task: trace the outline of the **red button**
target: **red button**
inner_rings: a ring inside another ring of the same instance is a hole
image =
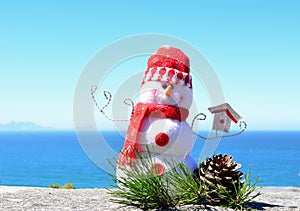
[[[159,163],[155,163],[150,170],[152,174],[153,175],[162,176],[164,173],[164,169],[163,165]]]
[[[169,136],[165,133],[158,133],[155,138],[155,143],[159,146],[166,146],[168,144],[169,140]]]
[[[224,124],[225,120],[224,122],[224,119],[220,119],[220,122],[219,120],[220,124]]]

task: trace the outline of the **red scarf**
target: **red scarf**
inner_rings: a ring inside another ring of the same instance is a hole
[[[139,150],[139,147],[137,142],[138,136],[138,132],[140,132],[143,120],[147,117],[163,118],[167,118],[174,119],[180,121],[185,121],[189,115],[189,111],[186,109],[168,105],[154,104],[148,104],[138,103],[135,108],[132,116],[130,120],[130,124],[128,128],[124,145],[119,157],[118,162],[119,165],[128,165],[132,166],[132,162],[135,160],[136,154]]]

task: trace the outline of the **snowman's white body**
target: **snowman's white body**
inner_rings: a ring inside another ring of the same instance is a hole
[[[190,154],[193,148],[195,139],[191,128],[187,122],[174,119],[153,117],[149,116],[144,119],[142,123],[141,128],[138,134],[138,142],[140,154],[144,157],[148,157],[148,149],[150,150],[151,154],[152,163],[161,165],[166,173],[170,168],[170,165],[174,160],[181,163],[184,162],[190,171],[197,169],[197,164]],[[149,81],[142,85],[140,95],[140,101],[145,104],[154,104],[169,105],[183,108],[188,110],[192,103],[192,90],[186,86],[165,84],[165,82],[155,81]],[[162,132],[168,136],[168,142],[163,146],[159,146],[155,141],[155,137]],[[127,176],[119,169],[117,169],[117,177],[122,177]],[[172,95],[166,93],[166,86],[172,86]]]
[[[142,126],[144,132],[139,133],[139,145],[143,156],[146,157],[148,156],[147,147],[151,153],[152,163],[159,163],[163,165],[165,171],[169,171],[169,164],[174,161],[179,163],[184,162],[190,171],[197,169],[197,164],[193,158],[189,155],[193,148],[194,144],[194,138],[193,133],[189,124],[185,121],[181,121],[169,119],[152,118],[151,117],[145,121],[148,124]],[[157,134],[164,133],[168,135],[169,141],[167,145],[163,146],[158,146],[154,141]]]
[[[139,133],[139,143],[141,151],[147,151],[147,145],[151,152],[158,154],[178,156],[184,156],[188,155],[191,151],[193,147],[194,143],[194,137],[191,128],[186,121],[181,121],[170,119],[166,119],[148,117],[144,122],[142,126],[142,132]],[[167,145],[163,146],[158,146],[154,141],[157,134],[164,133],[168,135],[169,141]]]

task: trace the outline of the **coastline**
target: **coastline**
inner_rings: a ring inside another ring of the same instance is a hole
[[[97,210],[101,211],[116,210],[122,210],[137,211],[140,210],[132,207],[126,207],[122,208],[122,205],[116,204],[109,201],[109,196],[106,189],[98,188],[76,189],[58,189],[35,187],[11,186],[0,186],[0,210],[80,210]],[[249,203],[251,207],[260,210],[300,210],[300,187],[279,187],[262,187],[259,191],[263,194],[255,198],[254,202]],[[205,207],[201,205],[202,206],[183,206],[178,209],[181,210],[214,210],[216,211],[231,210],[222,208],[210,206]]]

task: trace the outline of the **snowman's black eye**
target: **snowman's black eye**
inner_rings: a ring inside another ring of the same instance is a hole
[[[169,86],[167,84],[163,84],[162,87],[164,89],[165,89]]]

